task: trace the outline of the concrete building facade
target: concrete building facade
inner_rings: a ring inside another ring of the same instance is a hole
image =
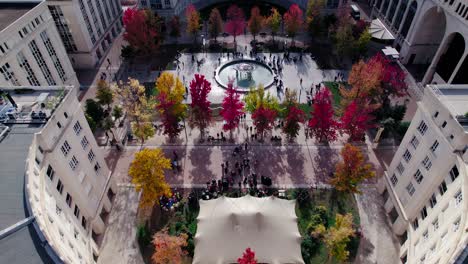
[[[48,121],[39,132],[35,133],[28,154],[26,162],[25,183],[26,202],[31,215],[35,217],[35,227],[44,239],[54,251],[59,262],[70,263],[95,263],[99,256],[100,244],[106,228],[107,218],[111,210],[116,188],[111,179],[111,172],[106,164],[102,151],[98,146],[89,127],[80,104],[77,99],[75,87],[47,87],[42,90],[35,88],[40,93],[40,97],[53,107],[46,113]],[[21,96],[17,101],[21,106]]]
[[[468,84],[468,5],[467,0],[370,0],[369,4],[373,7],[373,14],[380,17],[395,37],[394,46],[401,52],[402,63],[410,65],[414,64],[424,66],[425,74],[422,80],[423,84],[431,83]]]
[[[101,64],[105,56],[110,49],[113,40],[121,33],[123,28],[122,17],[123,12],[120,0],[69,0],[71,1],[46,0],[49,9],[74,68],[77,69],[91,69]]]
[[[380,179],[379,186],[385,202],[385,208],[389,216],[393,231],[400,239],[401,244],[400,257],[403,263],[428,263],[432,264],[461,263],[456,261],[464,256],[468,242],[467,228],[468,204],[467,194],[468,188],[468,120],[466,116],[468,99],[468,86],[430,85],[424,89],[423,99],[418,102],[418,109],[384,177]]]
[[[6,18],[0,29],[0,86],[44,86],[71,85],[79,87],[78,80],[63,45],[46,4],[42,3],[16,4],[0,3],[0,12]]]

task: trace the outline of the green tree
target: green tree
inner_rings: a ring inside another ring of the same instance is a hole
[[[85,113],[94,123],[97,127],[101,127],[101,123],[104,118],[104,110],[101,105],[96,101],[92,99],[87,99],[85,105]]]
[[[171,168],[170,160],[166,158],[161,149],[157,148],[153,149],[144,149],[136,153],[134,158],[130,165],[128,174],[131,178],[132,183],[134,184],[137,192],[142,191],[140,206],[144,208],[151,208],[155,203],[159,205],[159,198],[164,195],[170,196],[171,192],[170,187],[166,181],[165,176],[165,171]]]
[[[101,105],[105,105],[107,106],[107,110],[110,110],[111,106],[113,102],[114,96],[113,92],[110,86],[106,81],[102,80],[98,81],[97,86],[96,97]]]
[[[307,5],[306,16],[306,23],[308,31],[312,36],[314,35],[318,35],[322,27],[321,28],[323,18],[322,18],[321,14],[321,10],[324,8],[325,4],[325,0],[309,0]]]
[[[368,47],[368,45],[372,37],[371,33],[368,30],[368,28],[364,28],[366,29],[361,33],[359,37],[355,42],[355,49],[359,58],[365,55],[367,51]]]
[[[112,115],[115,119],[117,122],[123,115],[123,109],[119,106],[115,106],[113,109]]]

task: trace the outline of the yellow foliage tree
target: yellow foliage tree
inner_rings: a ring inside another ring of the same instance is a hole
[[[351,193],[360,193],[358,186],[363,180],[371,178],[375,176],[375,173],[372,168],[372,165],[364,161],[364,157],[362,152],[359,148],[348,143],[342,148],[341,152],[341,156],[342,160],[337,163],[334,178],[329,182],[339,191]]]
[[[152,262],[155,264],[179,264],[183,262],[183,257],[187,255],[187,252],[183,248],[187,246],[187,234],[181,234],[177,236],[172,236],[168,234],[167,230],[163,230],[156,233],[153,238],[153,244],[155,248],[155,252],[152,256]]]
[[[355,231],[353,228],[353,215],[349,213],[345,215],[336,214],[335,225],[326,230],[325,226],[322,224],[318,225],[316,229],[313,231],[312,235],[316,237],[322,237],[323,241],[324,241],[329,252],[329,262],[333,256],[341,263],[345,262],[349,256],[349,252],[347,249],[347,245],[352,237],[355,236]]]
[[[244,98],[245,105],[245,109],[249,112],[252,113],[256,110],[262,107],[273,110],[277,112],[280,110],[279,103],[276,97],[272,96],[269,92],[265,92],[263,85],[260,84],[257,88],[251,88],[249,92]]]
[[[187,33],[192,34],[194,38],[194,42],[196,42],[196,38],[197,34],[200,29],[200,15],[198,11],[196,9],[193,4],[190,4],[187,8],[185,14],[186,12],[187,29],[186,27]]]
[[[132,182],[135,186],[137,192],[142,191],[140,206],[144,208],[151,208],[155,203],[159,203],[159,198],[164,195],[169,197],[171,193],[170,187],[167,183],[164,175],[165,171],[171,168],[170,159],[166,158],[161,149],[158,148],[154,149],[144,149],[136,153],[134,159],[130,165],[128,174],[131,178]]]
[[[179,122],[185,118],[187,109],[187,105],[183,103],[185,90],[183,85],[179,78],[168,72],[163,72],[156,82],[156,108],[161,116],[164,128],[164,133],[173,138],[180,132]]]
[[[138,80],[130,78],[128,82],[124,84],[125,83],[120,82],[119,86],[114,86],[113,89],[123,106],[132,125],[132,132],[141,140],[142,146],[145,140],[154,135],[154,129],[151,122],[152,114],[153,102],[146,97],[144,86],[140,85]]]

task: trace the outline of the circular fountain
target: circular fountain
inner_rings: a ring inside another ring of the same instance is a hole
[[[232,80],[234,85],[235,89],[240,92],[248,92],[251,87],[258,87],[261,83],[265,89],[269,87],[273,84],[274,80],[274,74],[272,69],[267,65],[261,62],[253,60],[244,59],[240,60],[231,61],[222,65],[216,70],[216,75],[215,77],[217,84],[226,89],[230,80]]]

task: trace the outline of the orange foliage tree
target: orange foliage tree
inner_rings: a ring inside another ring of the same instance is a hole
[[[155,264],[177,264],[182,263],[184,257],[188,254],[183,248],[187,246],[187,240],[188,236],[185,234],[181,234],[178,236],[172,236],[168,234],[167,230],[163,230],[156,233],[153,238],[153,244],[155,248],[155,252],[152,256],[152,262]]]
[[[352,193],[360,193],[358,186],[361,182],[367,179],[374,177],[375,173],[372,168],[372,165],[364,161],[364,157],[362,152],[359,148],[348,143],[343,147],[341,151],[341,155],[342,161],[338,162],[336,166],[335,174],[333,178],[330,182],[338,191]]]

